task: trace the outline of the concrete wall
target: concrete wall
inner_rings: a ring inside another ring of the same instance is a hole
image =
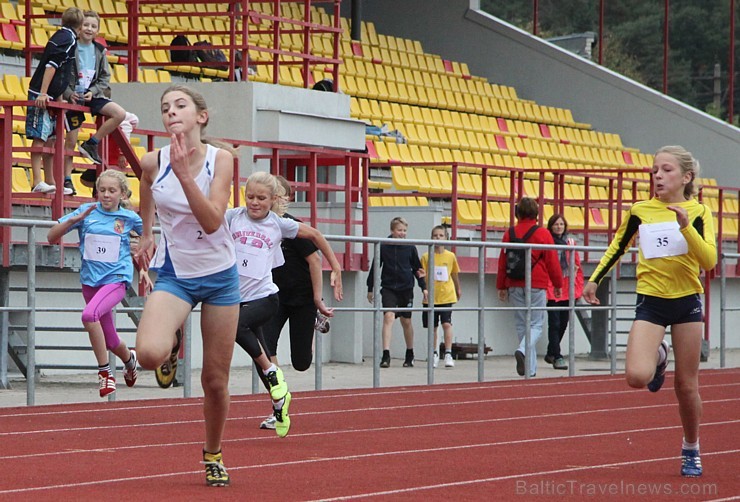
[[[682,144],[694,153],[704,168],[704,176],[716,178],[722,185],[737,186],[737,172],[740,155],[740,130],[673,99],[579,57],[480,11],[478,0],[375,0],[363,3],[363,19],[374,22],[378,33],[421,40],[425,52],[439,54],[444,58],[467,63],[473,75],[487,77],[489,81],[515,87],[520,98],[533,100],[542,105],[570,108],[576,121],[592,124],[595,130],[620,134],[625,146],[637,148],[646,153],[651,153],[664,144]]]
[[[349,118],[349,96],[342,94],[316,91],[288,86],[279,86],[257,82],[196,82],[186,84],[203,95],[208,105],[209,119],[206,135],[219,138],[282,143],[287,145],[300,144],[345,149],[361,149],[365,147],[364,123]],[[116,101],[140,118],[139,128],[159,131],[163,131],[160,109],[160,97],[169,84],[128,83],[110,85]],[[242,175],[246,176],[256,167],[251,156],[255,153],[253,148],[241,148],[239,152]],[[263,161],[257,169],[266,169],[267,163]],[[168,140],[158,140],[158,146],[166,144]]]

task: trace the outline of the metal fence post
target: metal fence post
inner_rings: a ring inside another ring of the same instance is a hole
[[[27,234],[28,259],[27,274],[27,303],[29,310],[27,324],[27,405],[31,406],[35,404],[35,389],[36,357],[35,358],[36,299],[36,227],[32,225],[28,227]]]

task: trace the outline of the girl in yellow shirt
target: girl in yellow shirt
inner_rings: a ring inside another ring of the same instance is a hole
[[[637,269],[637,299],[636,314],[628,339],[625,370],[627,382],[633,388],[647,388],[656,393],[664,383],[669,347],[664,339],[666,328],[670,324],[675,363],[674,387],[683,428],[682,460],[681,475],[687,477],[697,477],[703,475],[699,452],[699,432],[702,404],[698,389],[698,375],[701,349],[703,316],[700,295],[703,289],[699,276],[702,269],[708,271],[716,266],[717,256],[711,209],[692,198],[697,192],[695,181],[699,174],[699,163],[681,146],[665,146],[656,152],[652,169],[652,177],[655,193],[654,199],[636,203],[625,213],[625,217],[608,249],[584,289],[583,296],[588,303],[599,305],[596,295],[597,285],[628,248],[635,235],[639,233],[639,259]]]

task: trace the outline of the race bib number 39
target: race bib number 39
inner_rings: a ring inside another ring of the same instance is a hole
[[[120,236],[92,234],[87,234],[85,238],[83,257],[85,260],[112,263],[117,261],[119,257],[121,241]]]
[[[688,245],[679,228],[678,222],[670,222],[646,224],[641,224],[639,228],[640,248],[645,258],[649,259],[683,255],[688,253]]]

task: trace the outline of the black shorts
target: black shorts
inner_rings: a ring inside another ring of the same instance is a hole
[[[443,310],[446,308],[450,308],[453,304],[451,303],[445,304],[435,305],[434,318],[434,328],[438,327],[441,321],[442,324],[451,324],[452,314],[452,310]],[[428,328],[428,316],[429,312],[423,310],[422,315],[422,323],[424,328]],[[428,307],[428,305],[424,304],[423,307]]]
[[[79,129],[85,121],[85,113],[78,111],[70,111],[65,114],[65,126],[68,131]],[[84,104],[90,107],[91,113],[94,116],[102,115],[102,109],[108,104],[112,102],[112,100],[105,98],[94,98]]]
[[[413,289],[399,291],[386,288],[381,288],[382,308],[392,308],[396,307],[409,308],[413,307]],[[401,317],[410,319],[412,312],[396,312],[395,317],[397,318]]]
[[[665,327],[677,324],[696,322],[703,322],[703,311],[701,299],[699,294],[694,294],[680,298],[670,299],[661,298],[653,296],[638,294],[635,312],[635,320],[641,320]]]

